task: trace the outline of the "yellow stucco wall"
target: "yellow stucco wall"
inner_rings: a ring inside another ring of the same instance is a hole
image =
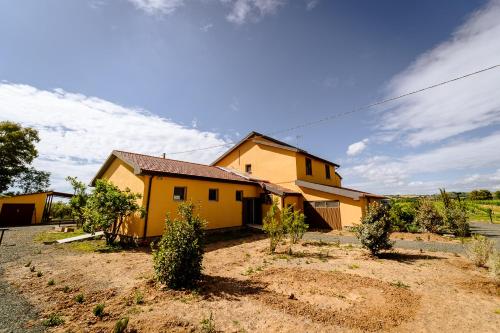
[[[258,178],[269,181],[276,184],[292,181],[297,179],[295,152],[269,146],[255,143],[251,141],[246,141],[240,146],[217,163],[217,165],[230,168],[244,172],[246,164],[252,164],[252,175]]]
[[[243,190],[243,197],[259,197],[261,190],[258,185],[252,185],[222,182],[183,178],[161,177],[154,177],[151,190],[151,197],[148,222],[148,237],[157,236],[161,235],[164,229],[165,217],[168,211],[173,219],[176,217],[177,208],[180,202],[173,199],[173,195],[174,187],[187,187],[187,199],[196,204],[199,215],[207,221],[207,229],[234,227],[242,225],[242,201],[236,201],[236,190]],[[219,190],[219,201],[208,201],[208,193],[211,188]]]
[[[32,218],[32,224],[41,223],[42,219],[43,212],[45,205],[45,201],[47,197],[47,193],[35,193],[37,194],[19,195],[20,196],[4,197],[0,198],[0,211],[4,203],[17,204],[35,204],[35,210],[34,214]]]
[[[312,175],[306,175],[306,157],[304,154],[298,153],[296,158],[297,178],[298,179],[315,183],[324,185],[333,186],[341,186],[340,179],[335,173],[335,165],[329,165],[330,171],[330,179],[326,178],[325,163],[316,159],[312,157],[308,157],[312,162]]]

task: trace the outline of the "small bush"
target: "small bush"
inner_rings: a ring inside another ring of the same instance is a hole
[[[144,296],[140,290],[136,290],[135,295],[135,303],[138,304],[143,304],[144,302]]]
[[[129,319],[128,317],[123,317],[125,318],[120,318],[116,323],[113,330],[113,333],[122,333],[126,331],[128,325]]]
[[[493,242],[484,236],[480,235],[474,235],[472,240],[470,242],[466,247],[466,254],[471,261],[477,266],[480,267],[484,266],[487,262],[490,255],[493,249]]]
[[[295,244],[301,239],[307,230],[309,226],[305,222],[305,215],[299,210],[293,210],[292,206],[288,206],[284,211],[290,209],[291,211],[287,214],[291,214],[291,218],[287,219],[285,225],[284,223],[285,230],[289,237],[291,244]]]
[[[495,250],[490,256],[488,264],[489,271],[490,275],[495,282],[499,285],[500,285],[500,252],[499,252]]]
[[[276,247],[282,239],[285,234],[285,229],[280,217],[278,205],[278,201],[274,200],[271,206],[264,219],[263,224],[263,228],[264,232],[268,235],[270,242],[270,246],[269,248],[271,253],[275,253]]]
[[[444,212],[444,226],[446,231],[451,233],[459,237],[466,237],[470,235],[470,228],[468,219],[468,215],[465,209],[463,209],[456,204],[452,204],[451,206],[445,207]]]
[[[30,269],[31,272],[35,272],[36,269],[35,266],[31,266]]]
[[[63,287],[63,291],[64,293],[68,293],[72,290],[71,289],[70,287],[66,285],[66,286]]]
[[[64,323],[64,319],[62,318],[57,314],[53,313],[54,314],[48,315],[50,316],[42,321],[42,325],[48,327],[53,327],[58,326]]]
[[[39,271],[38,271],[36,275],[38,277],[42,277],[43,276],[43,272]]]
[[[55,283],[54,279],[50,279],[49,281],[48,279],[47,285],[49,286],[53,286]]]
[[[93,308],[93,312],[94,316],[101,318],[105,315],[104,314],[105,304],[103,303],[99,303]]]
[[[394,200],[391,200],[389,212],[393,221],[393,231],[408,232],[418,232],[419,228],[414,224],[415,220],[416,210],[413,203],[401,203]]]
[[[203,228],[205,222],[197,215],[195,215],[195,205],[190,202],[180,203],[178,209],[179,218],[172,220],[167,215],[164,233],[158,245],[157,249],[153,249],[153,257],[155,276],[158,281],[165,284],[169,287],[175,289],[191,287],[201,278],[201,273],[203,254],[204,233]]]
[[[215,333],[216,331],[215,324],[212,313],[209,314],[211,315],[207,318],[202,319],[200,323],[201,325],[201,331],[204,333]]]
[[[422,199],[419,203],[419,207],[415,217],[415,223],[420,226],[424,230],[429,232],[436,233],[442,231],[443,225],[443,219],[436,208],[434,204],[431,200],[427,199]]]
[[[79,303],[83,303],[85,300],[85,298],[83,294],[81,293],[79,294],[77,294],[74,298],[75,302]]]
[[[391,218],[386,206],[377,202],[375,202],[370,204],[364,217],[362,218],[361,223],[356,229],[356,235],[360,241],[363,247],[367,248],[373,255],[377,255],[380,251],[391,249],[393,244],[389,238],[392,229]]]

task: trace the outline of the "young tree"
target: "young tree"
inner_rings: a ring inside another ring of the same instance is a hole
[[[279,213],[278,202],[275,198],[272,204],[264,219],[263,224],[263,230],[268,236],[270,240],[270,252],[274,253],[279,242],[283,237],[285,233],[285,229],[281,219],[281,216],[285,213]]]
[[[66,179],[71,185],[73,189],[74,193],[73,197],[70,199],[69,204],[71,208],[73,218],[75,219],[78,226],[82,226],[85,220],[84,213],[84,207],[86,206],[89,195],[87,191],[87,187],[86,184],[80,181],[75,177],[68,176]]]
[[[16,186],[20,189],[22,194],[31,193],[35,193],[40,192],[47,191],[50,185],[50,173],[48,172],[36,170],[35,168],[31,167],[25,170],[19,175],[16,178],[15,182]]]
[[[381,203],[373,202],[369,206],[365,215],[361,220],[361,224],[356,229],[356,235],[360,241],[363,247],[367,248],[373,255],[378,255],[383,250],[390,250],[394,244],[390,240],[390,234],[392,230],[392,220],[387,207]]]
[[[167,215],[165,223],[165,230],[157,248],[153,250],[153,260],[156,279],[160,282],[165,284],[170,288],[175,289],[192,287],[201,277],[202,262],[203,258],[204,233],[203,228],[206,224],[195,212],[195,205],[191,202],[184,202],[179,204],[178,211],[179,217],[173,220]]]
[[[12,183],[15,177],[21,175],[38,155],[35,145],[39,140],[38,132],[34,128],[23,127],[19,124],[3,120],[0,124],[0,193],[6,191]]]
[[[124,221],[136,213],[140,213],[141,217],[144,216],[144,209],[138,204],[137,200],[141,198],[141,194],[133,193],[128,188],[122,192],[118,187],[107,180],[96,180],[95,189],[88,198],[83,212],[85,220],[84,229],[94,232],[100,230],[105,231],[106,244],[110,245],[113,244]]]
[[[302,211],[298,210],[293,210],[292,206],[288,206],[288,210],[287,214],[291,217],[287,217],[284,221],[285,221],[284,225],[286,233],[288,236],[291,244],[296,244],[303,236],[307,230],[309,226],[305,222],[305,216]]]

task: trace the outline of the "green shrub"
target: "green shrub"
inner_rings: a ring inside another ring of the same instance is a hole
[[[123,317],[125,318],[120,318],[116,323],[113,330],[113,333],[122,333],[126,331],[128,325],[129,319],[128,317]]]
[[[436,208],[433,202],[429,199],[421,199],[419,203],[419,207],[415,217],[415,223],[423,229],[423,230],[434,233],[442,231],[443,227],[443,219]]]
[[[155,276],[158,281],[165,284],[169,287],[175,289],[191,287],[201,278],[201,274],[203,254],[204,233],[203,229],[205,222],[197,215],[195,215],[195,205],[190,202],[179,203],[178,212],[179,217],[173,220],[167,215],[164,233],[158,245],[157,249],[153,249],[153,257]]]
[[[309,226],[305,222],[305,215],[299,210],[293,210],[292,206],[286,207],[292,211],[290,212],[291,218],[286,218],[286,222],[284,225],[285,231],[288,235],[291,244],[296,244],[303,236],[307,230]]]
[[[494,193],[494,198],[500,200],[500,190],[496,191]]]
[[[264,232],[268,235],[270,242],[270,252],[274,254],[276,247],[282,239],[285,234],[285,229],[284,225],[281,220],[278,206],[278,202],[275,198],[264,219],[263,224],[263,228]]]
[[[495,250],[490,256],[488,264],[489,268],[489,271],[490,275],[495,282],[499,285],[500,285],[500,252],[499,252]]]
[[[54,279],[49,279],[47,283],[48,286],[53,286],[55,283]]]
[[[48,327],[53,327],[58,326],[64,323],[64,319],[62,318],[57,314],[53,313],[54,314],[50,314],[48,318],[47,318],[42,321],[42,325]]]
[[[415,206],[413,202],[405,203],[404,204],[396,201],[397,200],[391,200],[389,212],[393,221],[393,231],[410,232],[418,232],[419,230],[418,226],[414,225],[416,212]]]
[[[474,235],[472,239],[466,246],[466,254],[471,261],[478,267],[484,266],[487,262],[489,257],[492,252],[493,248],[493,242],[486,237],[481,235]]]
[[[216,331],[215,324],[212,313],[209,314],[211,315],[207,318],[203,318],[200,323],[201,325],[201,331],[204,333],[215,333]]]
[[[104,314],[105,304],[103,303],[99,303],[93,308],[93,312],[94,316],[101,318],[105,315]]]
[[[468,195],[468,198],[472,200],[491,200],[493,199],[493,195],[492,194],[489,190],[481,189],[479,190],[475,190],[471,191]]]
[[[356,235],[360,241],[363,247],[367,248],[373,255],[377,255],[380,251],[391,249],[393,244],[389,239],[392,228],[391,220],[392,220],[387,207],[384,205],[377,202],[373,202],[368,207],[368,209],[365,215],[361,220],[361,225],[357,226],[356,231]]]
[[[144,296],[140,290],[136,290],[135,295],[135,303],[138,304],[143,304],[144,302]]]
[[[36,275],[38,277],[42,277],[43,276],[43,272],[39,271],[38,271]]]
[[[64,293],[68,293],[72,290],[71,289],[70,287],[66,285],[66,286],[63,287],[63,291]]]
[[[85,300],[85,298],[83,294],[81,293],[79,294],[77,294],[74,298],[75,302],[79,303],[83,303]]]
[[[444,230],[453,234],[460,237],[466,237],[470,235],[470,227],[468,219],[468,215],[466,210],[461,208],[458,204],[453,204],[449,207],[444,209]]]

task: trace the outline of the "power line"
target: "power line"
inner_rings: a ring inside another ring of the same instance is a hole
[[[333,114],[327,117],[312,121],[303,123],[289,128],[268,133],[269,136],[283,133],[307,127],[311,126],[334,119],[365,110],[370,108],[406,97],[412,95],[438,87],[466,78],[491,70],[500,67],[500,64],[491,66],[448,80],[409,92],[393,97],[382,100],[369,104],[344,112]],[[223,147],[235,144],[235,142],[230,142],[223,144],[189,150],[167,153],[169,155],[187,153]]]

